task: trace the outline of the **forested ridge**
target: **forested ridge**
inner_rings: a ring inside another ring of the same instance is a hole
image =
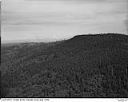
[[[8,45],[2,45],[1,48],[1,91],[2,97],[128,97],[128,35],[108,33],[110,34],[83,35],[79,35],[67,40],[51,43],[24,43]]]

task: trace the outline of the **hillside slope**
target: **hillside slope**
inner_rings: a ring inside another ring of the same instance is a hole
[[[119,34],[101,34],[96,35],[79,35],[72,38],[58,43],[50,44],[37,43],[29,44],[23,44],[11,46],[3,47],[2,45],[2,57],[1,66],[2,82],[1,80],[2,86],[2,97],[128,97],[128,36]]]

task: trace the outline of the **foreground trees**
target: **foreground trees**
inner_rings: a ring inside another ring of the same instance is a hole
[[[128,97],[128,37],[124,35],[115,35],[110,34],[106,35],[84,36],[77,36],[69,40],[50,45],[46,45],[44,50],[44,44],[36,44],[31,46],[28,44],[22,45],[18,48],[19,45],[15,47],[4,48],[2,51],[2,60],[1,69],[2,73],[1,77],[2,97]],[[8,53],[10,54],[8,57]]]

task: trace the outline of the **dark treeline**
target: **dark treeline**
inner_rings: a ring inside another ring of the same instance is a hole
[[[1,55],[1,89],[2,97],[128,97],[128,36],[121,34],[99,34],[95,35],[79,35],[72,38],[68,40],[52,43],[24,43],[15,45],[7,46],[6,45],[2,46]]]

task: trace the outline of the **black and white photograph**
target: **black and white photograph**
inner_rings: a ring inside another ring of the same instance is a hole
[[[1,7],[1,62],[0,70],[1,78],[1,98],[71,98],[90,99],[99,98],[128,98],[128,0],[3,0],[0,1]]]

